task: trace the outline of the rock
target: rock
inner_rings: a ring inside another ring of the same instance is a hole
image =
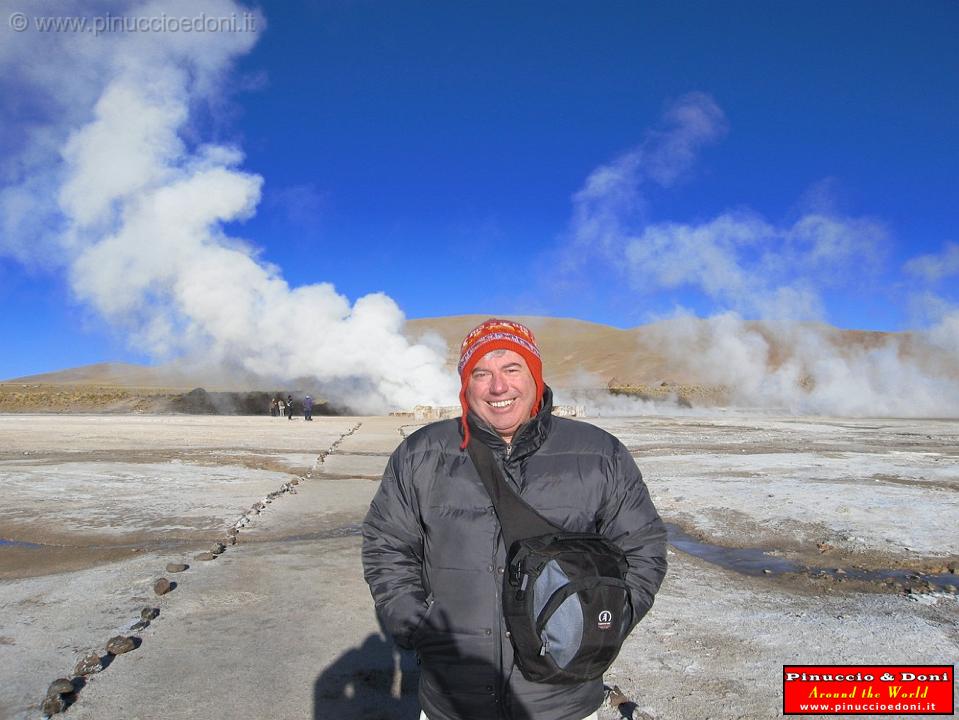
[[[629,702],[628,698],[620,689],[617,685],[613,685],[613,687],[609,690],[607,700],[609,707],[615,709]]]
[[[48,688],[47,693],[47,697],[69,693],[73,693],[75,689],[72,683],[69,679],[60,678],[52,682]]]
[[[185,571],[189,568],[189,564],[179,563],[168,563],[166,566],[166,571],[172,573],[177,573]]]
[[[114,655],[120,655],[135,649],[136,647],[136,643],[133,638],[124,636],[115,636],[108,641],[106,647],[106,651]]]
[[[167,578],[160,578],[154,582],[153,588],[156,595],[161,596],[169,592],[173,589],[173,585]]]
[[[160,613],[158,608],[145,607],[141,611],[140,615],[143,620],[149,621],[155,619]]]
[[[194,555],[194,559],[201,561],[209,561],[214,560],[217,556],[210,552],[205,552]]]
[[[85,676],[99,672],[103,669],[103,663],[98,653],[91,653],[79,661],[75,667],[74,674],[81,676]]]
[[[212,545],[210,552],[215,555],[218,555],[224,552],[226,548],[222,543],[217,542]]]
[[[48,696],[44,699],[41,707],[41,711],[44,717],[49,717],[59,713],[66,709],[67,703],[60,694],[52,696]]]

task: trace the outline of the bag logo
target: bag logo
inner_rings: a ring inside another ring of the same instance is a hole
[[[599,613],[598,620],[598,628],[601,630],[607,630],[611,628],[612,624],[612,620],[613,616],[611,612],[607,610],[604,610]]]

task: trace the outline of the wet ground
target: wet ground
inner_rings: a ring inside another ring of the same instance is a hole
[[[145,605],[160,607],[160,617],[138,633],[143,645],[91,679],[65,717],[133,716],[151,718],[247,716],[415,718],[408,680],[416,667],[393,653],[379,635],[359,568],[357,528],[390,452],[416,426],[395,418],[317,418],[313,423],[266,418],[0,415],[0,647],[0,718],[35,718],[48,682],[70,676],[77,659],[131,628]],[[594,421],[620,437],[633,453],[671,530],[670,571],[656,604],[607,676],[635,701],[635,718],[763,718],[779,715],[783,662],[953,663],[959,653],[959,608],[954,583],[959,540],[959,423],[953,421],[857,420],[739,416],[726,412],[713,417],[605,418]],[[348,666],[357,677],[376,677],[362,706],[321,687]],[[210,563],[193,557],[236,526],[239,543]],[[151,586],[163,574],[179,583],[176,591],[158,598]],[[165,572],[165,563],[182,561],[192,567],[176,577]],[[265,684],[276,691],[264,698],[254,689]],[[621,716],[605,709],[604,720]]]

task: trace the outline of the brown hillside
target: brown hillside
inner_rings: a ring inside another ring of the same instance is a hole
[[[722,403],[730,388],[705,385],[690,359],[697,359],[711,341],[707,321],[686,321],[682,344],[675,342],[673,320],[626,330],[576,319],[512,316],[532,327],[543,353],[545,378],[556,388],[613,388],[653,398],[670,395],[698,404]],[[274,392],[253,380],[208,371],[203,375],[193,375],[170,366],[155,367],[118,363],[97,364],[14,379],[0,383],[0,412],[161,412],[174,409],[189,390],[199,387],[233,396],[231,401],[246,405],[250,391]],[[922,368],[952,377],[959,374],[954,358],[943,357],[943,352],[930,352],[912,335],[837,329],[827,325],[774,326],[768,323],[750,322],[744,327],[762,336],[769,349],[768,365],[772,371],[793,354],[795,340],[804,330],[815,329],[814,336],[827,353],[845,357],[882,346],[895,335],[899,354],[913,357]],[[405,333],[414,341],[429,332],[438,334],[447,343],[447,366],[455,370],[461,338],[472,328],[490,316],[479,314],[408,320]]]
[[[659,383],[663,381],[688,382],[692,379],[671,378],[667,359],[657,353],[650,343],[644,342],[643,328],[627,330],[575,319],[520,316],[510,318],[528,325],[536,336],[544,358],[544,375],[548,382],[558,387],[583,386],[601,387],[613,381],[617,384]],[[465,315],[451,317],[410,320],[407,324],[407,334],[414,338],[430,330],[439,333],[446,341],[449,349],[448,366],[455,368],[459,354],[459,344],[468,331],[489,317],[485,315]]]

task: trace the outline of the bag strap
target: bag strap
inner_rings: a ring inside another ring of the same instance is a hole
[[[468,445],[468,452],[491,499],[502,529],[505,546],[509,550],[516,541],[547,534],[569,532],[546,519],[520,497],[507,483],[495,461],[491,449],[472,436]]]

